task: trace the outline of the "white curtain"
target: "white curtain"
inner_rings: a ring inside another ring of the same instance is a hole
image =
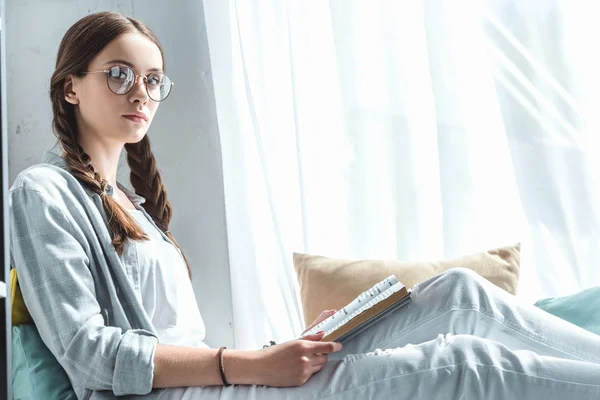
[[[600,35],[594,2],[557,1],[352,0],[204,0],[204,4],[223,157],[236,348],[255,348],[269,340],[289,340],[302,331],[303,323],[292,256],[293,251],[337,257],[424,260],[440,259],[520,242],[523,247],[519,295],[527,302],[600,284],[600,220],[596,207],[600,194],[599,80],[600,62],[597,49]]]

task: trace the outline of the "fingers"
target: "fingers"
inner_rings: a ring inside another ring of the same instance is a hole
[[[320,342],[324,335],[324,331],[322,331],[315,334],[307,335],[301,339],[315,342],[311,350],[314,353],[330,353],[340,351],[343,347],[341,343],[337,342]]]
[[[318,324],[324,320],[328,318],[336,312],[338,310],[332,309],[334,310],[326,310],[322,311],[315,321],[310,325],[306,328],[304,332],[308,331]]]
[[[323,338],[324,334],[323,330],[314,334],[307,335],[302,337],[303,340],[315,341],[319,341]]]
[[[322,355],[320,354],[316,354],[311,357],[309,372],[310,371],[311,375],[319,371],[324,367],[328,360],[328,355],[326,354]]]
[[[326,310],[322,311],[315,324],[319,323],[336,313],[336,310]]]
[[[312,351],[315,353],[331,353],[339,351],[343,348],[342,344],[338,342],[316,342],[313,346]]]
[[[326,354],[316,354],[312,356],[310,360],[311,365],[316,366],[322,365],[328,362],[328,355]]]
[[[317,319],[316,321],[312,323],[312,324],[307,327],[306,328],[302,334],[304,334],[310,330],[320,322]]]
[[[311,375],[312,375],[318,372],[323,368],[324,364],[319,364],[321,365],[316,365],[311,367],[309,371]]]

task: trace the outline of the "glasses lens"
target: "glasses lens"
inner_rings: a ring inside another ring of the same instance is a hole
[[[107,75],[108,85],[110,89],[113,93],[121,95],[126,93],[130,91],[133,86],[135,82],[135,75],[134,71],[130,68],[125,66],[115,66],[110,68]]]
[[[119,95],[123,95],[129,92],[135,84],[136,80],[136,74],[130,67],[124,66],[115,66],[110,68],[107,76],[108,86],[112,92]],[[164,100],[169,94],[171,90],[172,84],[171,80],[165,75],[161,73],[151,73],[145,78],[148,95],[151,99],[158,102]]]
[[[161,73],[153,73],[149,75],[148,74],[146,82],[148,93],[150,98],[155,101],[161,101],[165,99],[169,94],[171,90],[172,83],[169,77]]]

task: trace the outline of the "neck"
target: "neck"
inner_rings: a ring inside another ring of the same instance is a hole
[[[101,175],[116,190],[117,173],[120,155],[123,148],[123,144],[118,144],[94,141],[93,137],[88,136],[80,138],[80,144],[86,153],[90,158],[95,171]]]

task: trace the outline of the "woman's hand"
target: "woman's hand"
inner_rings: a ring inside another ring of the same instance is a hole
[[[315,326],[321,322],[337,312],[338,311],[334,309],[332,310],[325,310],[321,312],[321,313],[313,323],[307,327],[303,333],[302,332],[301,336],[303,335]]]
[[[321,342],[324,332],[306,336],[302,339],[298,339],[262,349],[259,356],[257,372],[259,384],[276,387],[301,386],[314,374],[322,369],[323,365],[327,363],[329,353],[340,351],[342,348],[342,344],[335,342]]]

